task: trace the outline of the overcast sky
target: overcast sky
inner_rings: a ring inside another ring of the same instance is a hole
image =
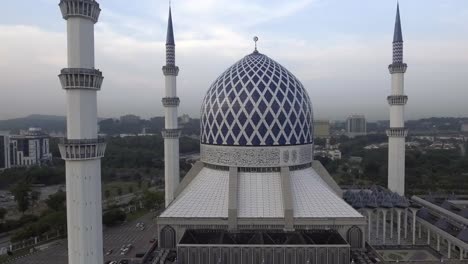
[[[349,114],[362,113],[372,120],[389,118],[386,97],[390,92],[390,77],[387,67],[391,61],[392,43],[396,4],[393,0],[172,0],[178,66],[181,70],[178,79],[178,94],[181,99],[180,112],[198,116],[202,99],[213,80],[232,64],[253,51],[253,36],[259,36],[259,50],[285,66],[303,82],[312,100],[316,118],[343,119]],[[100,20],[95,29],[96,49],[96,67],[103,71],[105,78],[102,89],[98,94],[99,117],[117,117],[123,114],[131,113],[146,117],[163,115],[161,101],[164,84],[161,68],[164,63],[165,40],[168,6],[168,2],[160,0],[99,0],[102,9]],[[407,119],[435,116],[468,116],[468,0],[401,0],[400,4],[405,45],[405,61],[409,66],[406,76],[405,92],[409,97],[406,114]],[[24,0],[20,1],[2,1],[0,21],[0,120],[33,114],[46,114],[65,115],[65,92],[61,88],[57,76],[61,68],[66,67],[66,25],[60,14],[57,0]]]

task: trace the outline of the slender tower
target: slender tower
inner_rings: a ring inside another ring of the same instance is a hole
[[[169,13],[166,44],[166,64],[163,68],[163,72],[165,76],[165,96],[162,100],[163,105],[165,108],[165,128],[162,133],[164,140],[165,170],[165,201],[166,207],[174,200],[174,193],[179,183],[180,174],[179,170],[179,144],[180,130],[178,127],[178,107],[181,100],[177,97],[176,80],[179,70],[175,63],[175,45],[171,12],[171,8],[169,8]]]
[[[390,108],[390,127],[387,131],[387,135],[389,139],[388,168],[388,188],[392,191],[396,192],[401,195],[405,195],[405,138],[408,132],[404,125],[404,108],[407,102],[408,98],[404,93],[404,75],[408,66],[403,61],[403,41],[400,18],[399,5],[397,5],[397,9],[394,33],[393,48],[393,63],[389,65],[389,69],[391,76],[391,95],[387,97]]]
[[[97,138],[97,93],[100,89],[103,79],[102,73],[94,67],[94,25],[97,21],[101,10],[98,3],[94,0],[61,0],[59,4],[63,17],[67,22],[67,32],[68,68],[62,69],[59,77],[62,87],[66,90],[67,110],[67,138],[63,140],[59,146],[62,157],[65,161],[66,169],[66,188],[68,247],[69,264],[103,264],[102,214],[101,187],[101,159],[104,155],[105,143]]]

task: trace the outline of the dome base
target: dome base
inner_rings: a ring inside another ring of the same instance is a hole
[[[222,166],[239,167],[278,167],[302,165],[312,162],[313,156],[313,145],[311,144],[288,146],[257,146],[253,147],[235,146],[224,146],[201,144],[201,161],[209,164]]]

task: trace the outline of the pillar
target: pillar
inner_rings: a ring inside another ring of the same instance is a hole
[[[399,210],[397,210],[398,219],[397,226],[397,230],[398,234],[397,239],[397,244],[400,245],[401,243],[401,211]]]

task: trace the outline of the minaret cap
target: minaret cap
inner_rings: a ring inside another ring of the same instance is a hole
[[[399,7],[399,3],[397,3],[397,10],[395,24],[394,33],[394,37],[393,42],[403,42],[403,39],[401,25],[400,14]]]
[[[174,35],[173,31],[173,27],[171,11],[171,7],[169,7],[169,12],[168,25],[167,32],[166,45],[174,45],[175,47]]]

